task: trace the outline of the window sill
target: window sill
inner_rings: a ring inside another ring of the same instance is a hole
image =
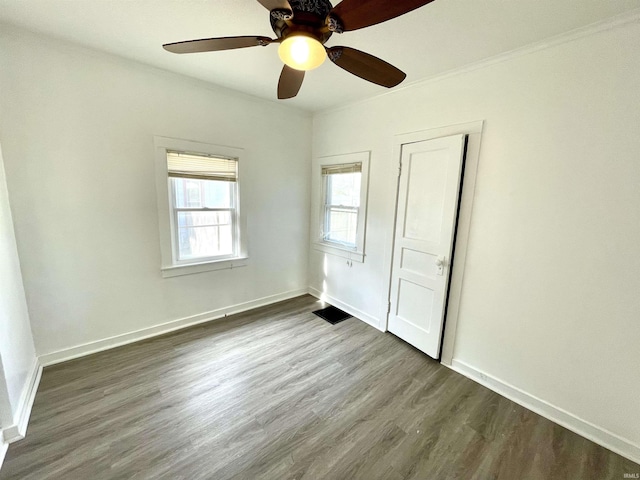
[[[176,265],[164,267],[161,268],[162,277],[167,278],[200,273],[219,270],[232,269],[242,267],[247,265],[248,257],[238,257],[230,259],[220,260],[180,265]]]
[[[361,263],[364,263],[364,252],[353,249],[346,247],[342,247],[334,244],[330,244],[321,242],[316,242],[312,244],[313,249],[320,251]]]

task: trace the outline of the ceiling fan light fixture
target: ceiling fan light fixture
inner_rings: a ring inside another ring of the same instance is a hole
[[[315,69],[324,63],[327,56],[325,48],[319,41],[310,36],[297,34],[298,35],[291,35],[281,42],[278,51],[280,59],[288,66],[294,69],[304,71]]]
[[[279,57],[284,63],[278,83],[278,99],[287,99],[295,97],[299,91],[307,71],[318,68],[328,57],[333,64],[345,71],[372,83],[389,88],[395,87],[406,78],[406,74],[397,68],[381,59],[356,49],[344,46],[323,47],[333,34],[356,30],[378,24],[393,19],[434,1],[428,0],[340,0],[334,8],[331,0],[257,0],[269,13],[269,19],[276,39],[260,36],[240,36],[208,38],[163,44],[164,49],[177,54],[242,49],[249,47],[265,46],[279,43]]]

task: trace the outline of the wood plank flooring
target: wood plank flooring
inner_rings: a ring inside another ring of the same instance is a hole
[[[205,479],[349,480],[468,479],[543,480],[554,479],[622,479],[625,473],[640,473],[639,466],[511,402],[435,362],[392,335],[379,332],[354,318],[332,326],[311,313],[321,305],[308,295],[198,327],[46,368],[38,391],[26,439],[10,446],[0,480]]]

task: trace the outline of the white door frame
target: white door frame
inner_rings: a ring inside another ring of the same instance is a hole
[[[402,145],[435,139],[460,134],[468,135],[466,154],[463,173],[463,183],[460,195],[460,203],[458,221],[455,236],[453,267],[450,278],[450,284],[448,296],[443,343],[441,351],[441,362],[446,365],[450,365],[453,358],[454,345],[463,283],[463,277],[467,251],[480,149],[481,138],[484,121],[480,120],[472,122],[394,135],[393,154],[393,161],[400,168]],[[388,235],[386,243],[389,247],[385,253],[385,264],[388,268],[387,285],[388,301],[390,301],[394,243],[395,237],[399,179],[399,175],[394,206],[393,227]],[[386,313],[383,331],[388,331],[389,312]]]

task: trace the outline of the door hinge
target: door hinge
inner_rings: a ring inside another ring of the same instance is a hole
[[[400,177],[402,172],[402,163],[400,162],[398,170],[398,177]]]
[[[388,302],[388,306],[387,313],[389,314],[391,311],[391,302]]]

